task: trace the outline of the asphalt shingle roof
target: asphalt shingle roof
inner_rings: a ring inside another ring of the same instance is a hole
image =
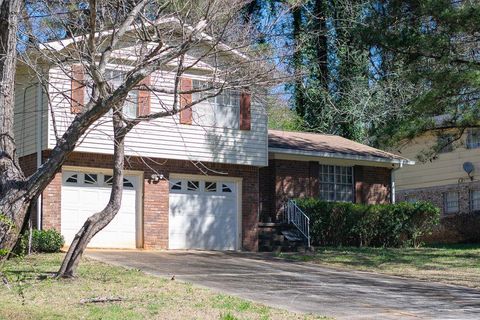
[[[269,148],[289,150],[304,152],[327,153],[369,158],[373,157],[388,160],[410,161],[403,157],[378,149],[338,136],[334,135],[321,134],[301,132],[294,132],[274,130],[268,130],[268,142]]]

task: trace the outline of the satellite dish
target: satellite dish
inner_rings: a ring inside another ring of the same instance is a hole
[[[465,172],[469,175],[475,170],[474,165],[470,162],[467,162],[463,163],[463,168]]]

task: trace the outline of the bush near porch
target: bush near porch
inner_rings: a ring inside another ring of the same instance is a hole
[[[313,245],[328,246],[357,246],[390,247],[411,246],[418,247],[421,243],[422,236],[429,234],[433,228],[439,223],[440,209],[428,202],[421,201],[414,203],[378,204],[372,205],[341,202],[326,202],[315,198],[297,199],[297,205],[310,217],[310,232]]]

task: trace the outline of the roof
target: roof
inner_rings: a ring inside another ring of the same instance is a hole
[[[414,162],[403,157],[378,149],[338,136],[334,135],[321,134],[301,132],[294,132],[274,130],[268,130],[268,140],[269,152],[322,157],[347,159],[360,160],[391,163],[396,164],[414,164]]]

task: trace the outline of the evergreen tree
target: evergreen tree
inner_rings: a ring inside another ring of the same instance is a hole
[[[360,28],[358,42],[367,47],[375,46],[381,50],[381,82],[394,79],[414,88],[415,93],[410,100],[403,101],[400,114],[392,114],[391,122],[376,132],[381,144],[393,144],[401,140],[414,137],[428,130],[432,130],[442,136],[447,128],[450,134],[454,133],[454,139],[450,139],[447,143],[459,138],[467,127],[480,126],[480,40],[478,36],[480,31],[480,2],[472,0],[455,1],[445,0],[390,0],[388,1],[372,1],[365,27]],[[437,145],[436,150],[445,146]]]

